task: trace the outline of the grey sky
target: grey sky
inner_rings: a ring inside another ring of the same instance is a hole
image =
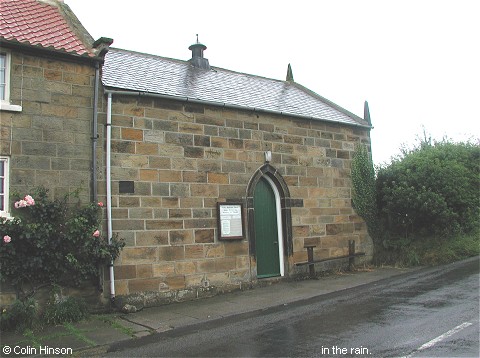
[[[103,36],[113,38],[115,47],[184,60],[190,59],[189,45],[195,42],[195,33],[207,47],[205,54],[212,66],[277,79],[285,79],[288,63],[291,63],[295,81],[362,117],[364,100],[368,100],[373,124],[372,143],[374,162],[378,164],[397,154],[402,144],[411,145],[424,129],[437,139],[447,136],[455,140],[478,140],[480,136],[480,20],[480,0],[388,0],[334,0],[298,1],[268,0],[218,1],[214,0],[194,1],[190,0],[176,1],[140,0],[134,1],[102,0],[64,0],[95,39]]]

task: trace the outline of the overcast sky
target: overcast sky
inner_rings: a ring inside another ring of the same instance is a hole
[[[290,62],[295,81],[348,110],[362,117],[364,101],[368,101],[374,128],[371,133],[374,164],[386,162],[399,153],[402,145],[411,146],[423,133],[424,128],[435,140],[446,136],[456,141],[472,140],[477,142],[480,135],[480,0],[297,0],[293,1],[273,0],[244,0],[240,1],[210,0],[182,0],[178,1],[142,0],[64,0],[94,38],[109,37],[114,39],[114,47],[188,61],[191,56],[188,46],[195,42],[197,32],[200,42],[207,46],[205,56],[213,66],[270,78],[284,80]]]

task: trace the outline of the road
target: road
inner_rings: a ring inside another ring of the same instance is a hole
[[[321,357],[479,357],[479,260],[477,258],[439,267],[423,269],[386,280],[278,307],[227,318],[156,334],[117,345],[107,356],[120,357]]]

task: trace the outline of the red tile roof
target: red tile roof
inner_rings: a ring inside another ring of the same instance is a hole
[[[15,41],[26,44],[48,48],[77,55],[81,55],[94,56],[92,49],[84,43],[75,31],[71,23],[72,20],[77,22],[77,26],[83,28],[73,14],[74,19],[67,19],[68,16],[62,7],[66,7],[63,2],[57,3],[55,1],[43,2],[36,0],[0,0],[0,37],[8,41]]]

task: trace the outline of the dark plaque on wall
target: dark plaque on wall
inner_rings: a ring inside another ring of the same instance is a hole
[[[219,240],[227,240],[242,239],[244,238],[243,211],[243,205],[240,203],[217,203],[218,234]]]

